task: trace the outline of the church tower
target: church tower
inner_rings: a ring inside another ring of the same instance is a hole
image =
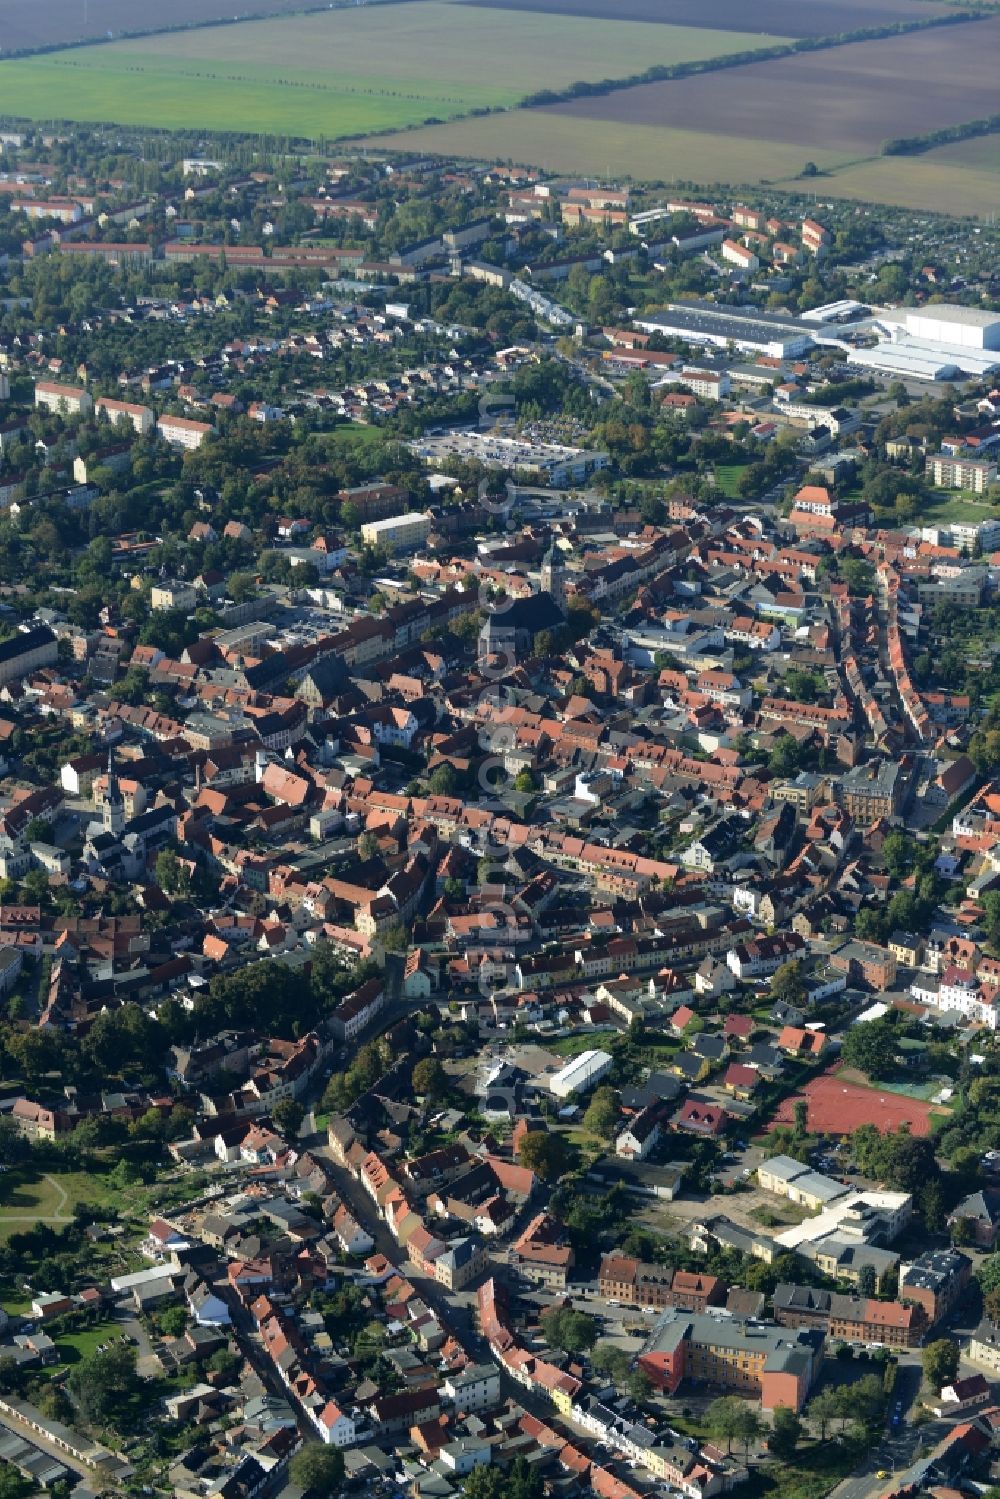
[[[125,808],[119,785],[114,763],[114,750],[109,748],[107,779],[107,783],[103,805],[103,822],[105,832],[119,838],[125,827]]]
[[[540,577],[541,592],[551,595],[561,614],[566,615],[566,574],[561,552],[552,541],[541,562]]]

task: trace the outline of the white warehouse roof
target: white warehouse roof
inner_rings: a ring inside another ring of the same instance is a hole
[[[612,1065],[613,1057],[605,1051],[595,1049],[585,1051],[567,1061],[549,1080],[550,1091],[557,1096],[565,1098],[570,1094],[588,1087],[605,1075]]]
[[[920,308],[906,310],[905,324],[909,332],[922,339],[939,339],[956,344],[981,348],[1000,348],[1000,312],[954,304],[936,304],[932,303]]]
[[[921,346],[882,341],[875,348],[851,350],[847,356],[847,364],[886,373],[930,381],[950,379],[959,373],[959,368],[954,361],[942,357],[939,353]]]

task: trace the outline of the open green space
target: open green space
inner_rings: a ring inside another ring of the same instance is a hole
[[[921,525],[944,525],[949,522],[974,523],[997,517],[997,509],[983,502],[981,497],[965,491],[940,490],[935,492],[931,501],[920,505],[918,520]]]
[[[324,436],[324,440],[345,447],[369,447],[385,441],[386,434],[377,426],[352,423],[334,428]]]
[[[622,1032],[612,1029],[608,1029],[558,1038],[550,1042],[543,1042],[544,1048],[558,1055],[569,1058],[577,1056],[589,1050],[602,1048],[609,1042],[620,1036]]]
[[[95,1353],[101,1344],[107,1341],[109,1337],[118,1335],[117,1329],[105,1322],[85,1327],[76,1332],[61,1335],[55,1341],[61,1365],[67,1366],[77,1363]]]
[[[121,1216],[146,1213],[152,1190],[140,1184],[119,1188],[105,1175],[84,1171],[44,1171],[20,1168],[11,1170],[0,1176],[0,1242],[4,1242],[14,1234],[28,1231],[42,1222],[58,1230],[70,1221],[77,1206],[83,1204]]]
[[[747,465],[741,464],[715,464],[714,469],[715,478],[717,488],[728,498],[738,498],[737,485]]]
[[[0,1179],[0,1240],[5,1240],[15,1233],[26,1231],[39,1222],[46,1222],[56,1227],[69,1221],[79,1194],[71,1195],[65,1181],[52,1176],[11,1171]]]
[[[430,0],[418,4],[362,7],[171,34],[0,62],[0,99],[5,114],[39,120],[111,121],[130,125],[281,133],[312,138],[367,134],[460,115],[477,108],[505,108],[544,88],[560,89],[580,80],[631,77],[653,66],[703,60],[784,40],[773,36],[648,23],[524,13],[515,22],[503,12]]]

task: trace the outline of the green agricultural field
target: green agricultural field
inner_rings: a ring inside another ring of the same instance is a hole
[[[163,35],[0,63],[0,105],[5,115],[42,120],[65,119],[152,126],[277,133],[330,138],[399,129],[431,119],[447,120],[476,108],[508,107],[541,88],[562,88],[576,81],[633,76],[652,66],[706,59],[783,39],[693,27],[506,12],[433,0],[403,5],[370,6]]]

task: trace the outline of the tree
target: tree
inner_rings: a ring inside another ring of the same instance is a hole
[[[5,1460],[0,1460],[0,1499],[24,1499],[35,1491],[35,1485],[23,1477],[16,1467]]]
[[[464,1479],[463,1490],[466,1499],[542,1499],[544,1485],[541,1473],[537,1469],[537,1465],[530,1464],[522,1457],[518,1457],[510,1467],[479,1465]]]
[[[802,965],[798,960],[792,959],[780,966],[773,975],[770,986],[771,996],[777,1001],[793,1006],[799,1005],[805,997],[805,987],[802,977]]]
[[[858,1291],[860,1296],[865,1299],[873,1299],[877,1290],[877,1278],[874,1266],[870,1264],[865,1264],[860,1267],[858,1278]]]
[[[708,1431],[716,1440],[727,1442],[727,1452],[731,1452],[733,1441],[739,1439],[741,1430],[741,1414],[744,1408],[743,1402],[736,1397],[726,1396],[713,1401],[707,1410],[705,1419]]]
[[[808,1101],[803,1098],[795,1100],[793,1107],[794,1133],[800,1140],[806,1135],[808,1119]]]
[[[366,863],[376,859],[379,854],[379,843],[375,835],[369,832],[364,832],[358,837],[357,848],[359,858]]]
[[[1000,890],[986,891],[979,899],[984,912],[984,923],[988,939],[991,945],[995,947],[1000,943]]]
[[[1000,1251],[983,1258],[975,1274],[984,1297],[992,1291],[1000,1291]]]
[[[619,1114],[617,1096],[613,1088],[605,1086],[596,1089],[584,1115],[583,1122],[585,1128],[606,1140],[613,1139],[618,1130]]]
[[[305,1116],[305,1110],[302,1104],[293,1098],[285,1098],[280,1100],[271,1111],[272,1122],[277,1130],[287,1139],[293,1139],[297,1136]]]
[[[530,769],[526,768],[519,772],[514,781],[514,789],[520,793],[530,794],[537,789],[536,779],[533,773]]]
[[[839,1417],[839,1411],[836,1390],[828,1386],[811,1399],[808,1409],[808,1413],[811,1419],[819,1424],[821,1440],[826,1441],[828,1425]]]
[[[531,1170],[544,1182],[554,1182],[567,1171],[570,1161],[570,1154],[568,1145],[560,1134],[543,1131],[531,1131],[522,1137],[517,1150],[519,1164]]]
[[[568,1307],[552,1306],[543,1312],[540,1319],[546,1337],[550,1344],[569,1353],[576,1353],[593,1348],[597,1335],[597,1324],[594,1318]]]
[[[21,1163],[30,1155],[31,1147],[28,1141],[21,1135],[16,1123],[8,1115],[0,1118],[0,1165],[7,1167]]]
[[[774,1411],[771,1431],[767,1439],[768,1450],[781,1460],[787,1462],[792,1460],[797,1446],[803,1435],[803,1424],[792,1409],[779,1405]]]
[[[924,1375],[928,1383],[936,1393],[957,1376],[959,1365],[960,1350],[958,1344],[950,1338],[940,1338],[926,1345],[922,1354],[922,1364]]]
[[[185,898],[191,894],[191,882],[190,875],[181,862],[176,852],[170,849],[164,849],[158,854],[156,862],[156,877],[158,886],[168,895]]]
[[[745,1457],[749,1455],[750,1447],[759,1440],[763,1432],[763,1426],[760,1418],[756,1410],[741,1401],[736,1401],[739,1408],[735,1418],[735,1439],[743,1444]]]
[[[444,1067],[438,1059],[433,1057],[421,1058],[414,1066],[412,1073],[412,1083],[414,1091],[417,1095],[434,1100],[440,1099],[447,1093],[448,1079]]]
[[[605,1341],[597,1344],[592,1350],[591,1361],[594,1368],[605,1374],[617,1385],[623,1385],[628,1379],[631,1361],[627,1352],[613,1343]]]
[[[848,1030],[843,1041],[841,1055],[845,1064],[861,1071],[870,1079],[880,1079],[891,1075],[895,1069],[896,1044],[893,1029],[883,1019],[853,1024]]]
[[[141,1382],[136,1373],[136,1352],[131,1345],[112,1344],[108,1348],[94,1352],[72,1368],[68,1378],[68,1384],[84,1422],[93,1425],[113,1424],[126,1429],[132,1425],[136,1413],[131,1408],[134,1403],[142,1404]]]
[[[641,1404],[648,1400],[652,1394],[654,1387],[652,1381],[642,1368],[636,1368],[628,1378],[628,1392],[632,1399]]]
[[[442,763],[435,768],[429,779],[429,788],[434,794],[444,796],[453,796],[457,790],[458,778],[453,767],[447,763]]]
[[[209,1371],[221,1375],[224,1383],[228,1383],[234,1380],[241,1366],[241,1361],[238,1355],[232,1352],[227,1348],[220,1348],[208,1359],[206,1367]]]
[[[871,594],[874,583],[874,569],[870,562],[857,558],[849,557],[840,562],[840,573],[851,594],[857,596],[867,596]]]
[[[474,1467],[466,1477],[463,1484],[463,1492],[467,1499],[504,1499],[506,1488],[506,1474],[502,1468],[481,1464]]]
[[[312,1443],[302,1448],[292,1457],[289,1467],[290,1476],[296,1485],[318,1497],[336,1494],[342,1486],[345,1470],[344,1454],[336,1447]]]
[[[188,1315],[186,1310],[182,1305],[165,1308],[158,1316],[158,1321],[160,1329],[164,1335],[172,1337],[179,1337],[183,1335],[187,1325]]]
[[[1000,1322],[1000,1288],[996,1288],[987,1292],[983,1297],[983,1306],[987,1317],[994,1323]]]

